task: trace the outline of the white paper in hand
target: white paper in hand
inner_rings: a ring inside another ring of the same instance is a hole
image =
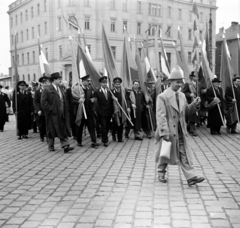
[[[169,141],[162,140],[161,150],[160,153],[160,157],[164,157],[165,158],[170,159],[171,147],[171,142],[167,142]]]

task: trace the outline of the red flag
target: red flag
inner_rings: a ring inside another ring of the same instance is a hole
[[[198,19],[199,17],[198,9],[196,3],[193,4],[192,13],[195,14],[197,17]]]
[[[169,78],[170,76],[170,68],[166,53],[163,42],[162,38],[160,35],[161,47],[161,69],[164,74]]]
[[[51,74],[51,70],[48,62],[42,50],[42,49],[39,38],[38,38],[39,54],[39,63],[42,76],[44,73],[46,77],[47,76],[50,76]]]
[[[209,37],[208,28],[208,24],[206,21],[206,25],[205,38],[206,45],[205,49],[206,47],[206,53],[207,59],[209,62],[210,58],[209,43]]]

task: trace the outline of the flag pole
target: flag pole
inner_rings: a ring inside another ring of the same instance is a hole
[[[14,64],[15,68],[14,66],[15,72],[15,110],[16,126],[16,133],[18,136],[18,107],[17,103],[18,105],[17,98],[17,86],[19,77],[17,67],[18,62],[17,55],[17,49],[16,44],[17,46],[16,42],[17,44],[16,38],[17,40],[16,33],[15,31],[15,52],[14,50],[15,56]]]

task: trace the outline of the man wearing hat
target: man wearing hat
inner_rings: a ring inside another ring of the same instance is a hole
[[[224,119],[224,104],[222,88],[220,86],[220,82],[221,82],[217,77],[213,79],[212,82],[213,87],[208,88],[206,94],[206,100],[208,103],[208,116],[207,121],[208,119],[207,127],[210,128],[210,131],[212,135],[217,135],[221,134],[221,131],[220,130],[223,125],[221,114]],[[219,106],[221,111],[219,113],[219,109],[217,105],[217,103]],[[213,90],[214,87],[214,91]]]
[[[5,123],[6,122],[7,108],[9,108],[11,105],[10,99],[9,99],[8,95],[2,92],[2,88],[3,88],[1,84],[0,87],[0,132],[3,132]]]
[[[17,115],[17,119],[18,139],[27,138],[28,138],[28,130],[31,129],[31,116],[33,112],[33,103],[31,94],[26,90],[27,86],[26,82],[24,81],[19,81],[17,85],[17,91],[15,91],[14,89],[13,96],[13,112]],[[17,92],[17,101],[15,95],[15,94]],[[16,107],[16,103],[17,105],[17,110]]]
[[[169,79],[170,83],[170,87],[162,93],[158,95],[157,100],[157,107],[156,111],[157,123],[157,128],[155,136],[156,137],[157,145],[159,146],[158,151],[156,154],[156,162],[158,162],[158,178],[160,182],[165,183],[167,182],[165,174],[166,174],[166,169],[168,164],[180,166],[189,186],[194,185],[201,182],[206,179],[202,177],[197,177],[194,170],[193,163],[193,152],[188,144],[188,138],[186,128],[185,115],[193,113],[197,111],[197,108],[200,104],[200,99],[199,97],[193,100],[192,104],[188,104],[185,95],[179,91],[183,83],[184,78],[182,69],[177,65],[171,72]],[[161,140],[171,141],[170,157],[169,159],[165,157],[160,157],[161,144]]]
[[[66,99],[64,92],[60,86],[61,80],[61,75],[57,72],[50,75],[50,80],[52,84],[43,88],[45,89],[42,91],[41,102],[42,107],[45,113],[46,122],[46,126],[48,141],[48,147],[49,151],[55,151],[54,146],[54,138],[58,137],[60,139],[61,147],[64,148],[64,152],[66,153],[74,149],[74,148],[69,145],[68,139],[71,135],[69,120],[69,116]]]
[[[112,97],[107,86],[107,76],[103,76],[99,78],[99,83],[100,81],[101,87],[95,92],[95,96],[96,98],[98,103],[100,115],[100,119],[102,135],[102,142],[105,147],[109,146],[108,145],[108,135],[110,124],[111,119],[113,114],[113,99],[117,99]]]
[[[126,126],[126,117],[118,106],[118,105],[114,100],[115,113],[114,111],[113,122],[113,126],[112,135],[113,141],[116,141],[116,134],[117,136],[118,142],[123,142],[123,129],[125,124]],[[122,86],[121,88],[122,79],[119,77],[115,77],[113,80],[113,84],[114,88],[112,90],[113,95],[117,98],[118,102],[121,106],[123,110],[124,110],[126,114],[127,112],[126,93],[124,88]]]
[[[193,70],[189,76],[189,78],[191,82],[186,82],[183,86],[182,92],[185,94],[188,104],[191,104],[194,98],[198,97],[196,96],[201,96],[202,92],[204,91],[200,82],[198,82],[198,79]],[[190,115],[187,115],[187,128],[189,132],[192,136],[198,136],[196,132],[196,124],[200,122],[200,116],[198,112],[197,112]]]
[[[41,104],[41,99],[42,93],[44,89],[44,87],[51,84],[49,81],[49,78],[45,76],[43,76],[39,78],[40,87],[35,91],[34,99],[33,100],[34,108],[36,112],[37,116],[37,120],[40,136],[40,141],[44,142],[44,138],[46,135],[46,126],[45,115],[44,110]]]
[[[233,90],[232,90],[232,87],[227,87],[225,92],[226,110],[226,118],[227,124],[226,122],[227,128],[227,132],[230,133],[234,134],[238,134],[238,132],[236,131],[238,119],[237,118],[237,113],[239,118],[240,118],[240,77],[235,76],[233,79],[233,86]],[[234,93],[235,97],[234,99],[233,92],[234,89]],[[236,108],[235,108],[237,105],[237,111]]]
[[[84,98],[80,98],[79,100],[74,98],[74,89],[79,90],[78,85],[74,88],[73,89],[73,104],[77,107],[75,108],[77,111],[80,102],[83,102],[86,114],[86,119],[84,115],[83,113],[82,115],[81,121],[80,123],[76,125],[76,136],[78,144],[78,146],[82,147],[82,139],[83,129],[85,125],[87,126],[91,139],[92,142],[91,147],[94,148],[98,146],[96,135],[96,130],[95,125],[93,108],[94,98],[94,91],[90,85],[91,80],[89,75],[84,75],[86,76],[81,77],[82,81],[82,87],[84,94]]]

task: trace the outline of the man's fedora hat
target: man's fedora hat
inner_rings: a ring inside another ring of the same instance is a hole
[[[212,83],[216,82],[220,82],[222,81],[217,78],[214,78],[212,81]]]
[[[59,72],[54,72],[56,73],[52,73],[50,77],[50,79],[56,79],[61,78],[61,76]]]
[[[169,76],[168,80],[179,80],[184,79],[184,74],[181,68],[177,65],[175,65],[177,66],[172,69],[170,77]]]

